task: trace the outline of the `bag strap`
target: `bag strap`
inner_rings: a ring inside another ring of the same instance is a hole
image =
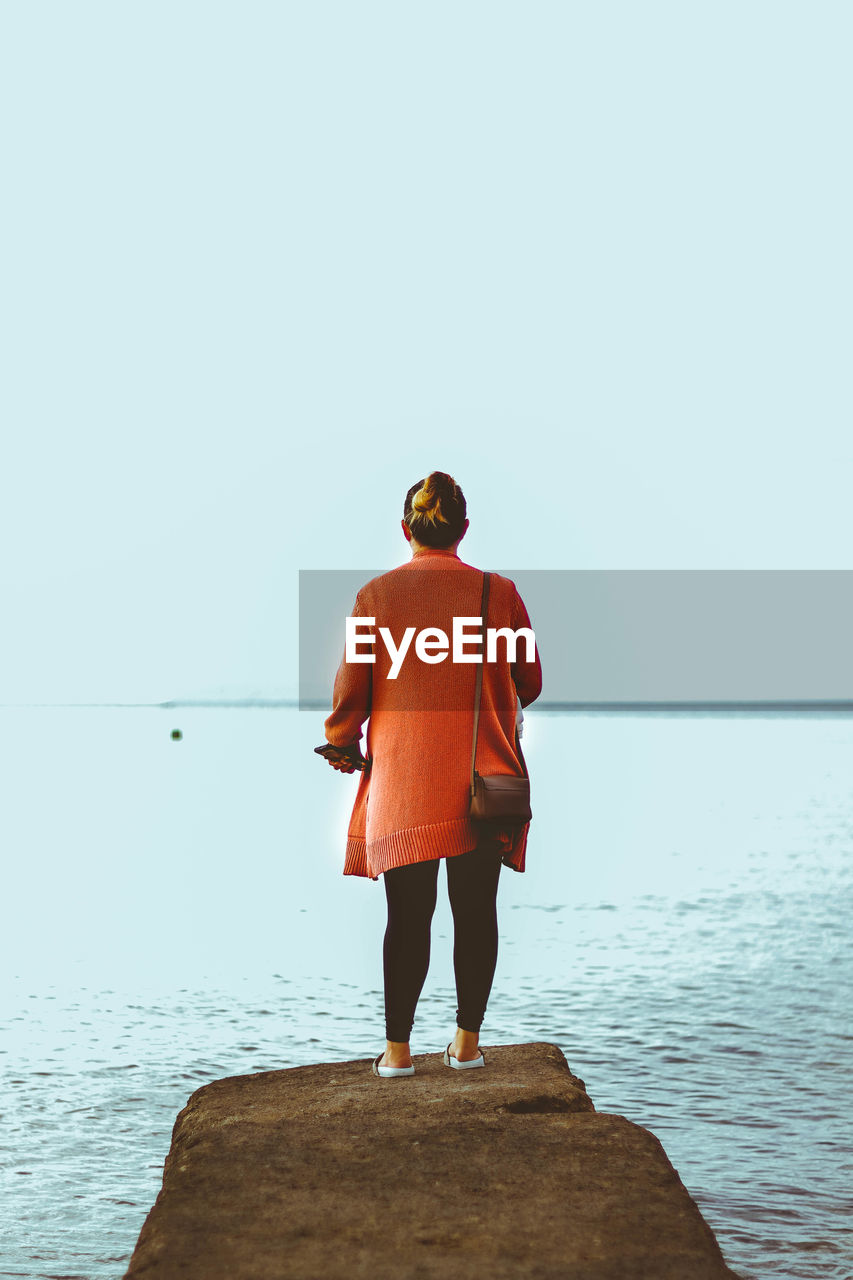
[[[484,650],[481,661],[478,665],[476,679],[474,707],[473,738],[470,771],[470,795],[473,796],[475,792],[474,778],[475,774],[475,762],[482,688],[483,670],[485,659],[485,638],[490,582],[490,574],[484,571],[481,604],[481,616],[484,639]],[[522,750],[517,727],[515,733],[515,746],[525,777],[529,777],[525,759]]]
[[[478,733],[479,718],[482,688],[483,670],[485,659],[485,638],[490,582],[490,574],[484,571],[480,613],[484,636],[482,658],[477,667],[474,706],[473,737],[470,771],[470,793],[472,797],[475,791],[474,780],[474,771]]]

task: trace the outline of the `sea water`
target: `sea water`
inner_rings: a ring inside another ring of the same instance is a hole
[[[7,708],[0,711],[3,795],[0,833],[3,853],[2,1228],[0,1276],[117,1280],[158,1190],[175,1117],[195,1088],[223,1076],[336,1060],[373,1057],[383,1047],[381,943],[385,917],[383,883],[341,876],[346,826],[357,778],[334,773],[310,748],[322,740],[322,714],[277,708]],[[844,716],[551,714],[530,709],[524,725],[534,809],[526,874],[504,870],[499,891],[500,953],[482,1044],[545,1040],[559,1044],[599,1110],[619,1113],[655,1132],[718,1239],[728,1263],[743,1278],[851,1277],[851,921],[853,825],[853,719]],[[411,1041],[415,1053],[443,1050],[453,1031],[452,928],[442,875],[430,970]]]

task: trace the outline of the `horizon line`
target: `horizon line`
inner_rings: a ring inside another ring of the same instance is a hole
[[[853,712],[853,699],[704,699],[622,700],[539,700],[525,708],[525,714],[541,711],[609,711],[624,712],[679,711],[824,711]],[[176,709],[197,707],[266,708],[280,708],[304,710],[331,710],[331,702],[327,699],[272,698],[258,697],[224,698],[182,698],[151,702],[38,702],[0,703],[2,708],[119,708]]]

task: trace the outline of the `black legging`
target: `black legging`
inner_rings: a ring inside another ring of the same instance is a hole
[[[446,862],[449,898],[454,921],[454,965],[458,1005],[456,1015],[457,1027],[472,1032],[480,1032],[495,971],[498,947],[496,898],[502,854],[488,838],[478,848],[464,854],[405,865],[383,873],[389,915],[383,945],[386,1039],[398,1042],[409,1042],[418,1000],[428,971],[430,955],[430,927],[437,897],[437,880],[440,860]]]

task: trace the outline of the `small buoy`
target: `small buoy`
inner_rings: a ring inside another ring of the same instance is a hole
[[[182,739],[182,731],[179,729],[172,729],[171,736],[172,740],[178,741]]]

